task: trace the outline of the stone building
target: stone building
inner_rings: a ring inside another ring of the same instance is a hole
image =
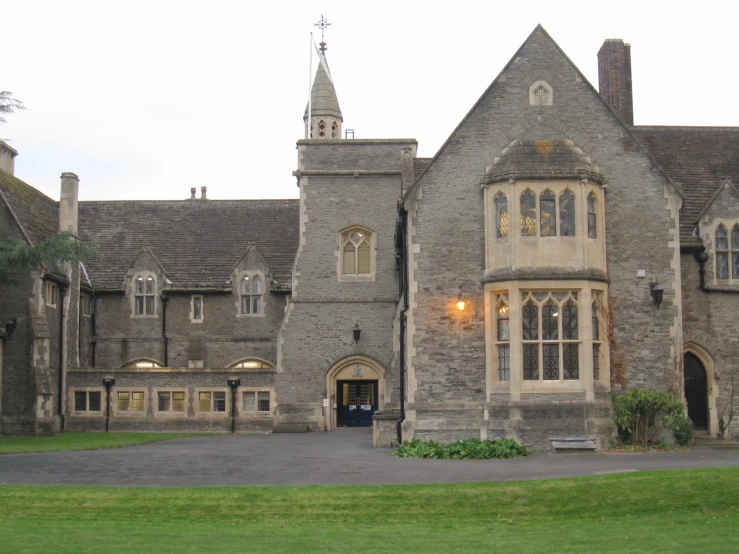
[[[330,431],[338,426],[374,425],[377,446],[415,437],[446,441],[469,437],[510,437],[537,448],[550,448],[553,439],[588,441],[604,447],[613,433],[608,391],[639,386],[685,394],[689,414],[698,427],[716,435],[730,403],[732,378],[739,385],[736,316],[739,305],[739,128],[635,127],[631,92],[630,47],[621,40],[607,40],[599,52],[600,93],[591,85],[540,25],[534,30],[433,158],[418,158],[414,139],[354,139],[343,136],[343,117],[327,65],[317,68],[310,110],[303,115],[310,138],[298,141],[298,200],[214,200],[205,191],[181,201],[78,202],[78,176],[64,172],[59,203],[12,176],[16,152],[2,143],[0,179],[0,235],[36,244],[64,229],[98,245],[98,255],[77,267],[50,267],[25,276],[0,291],[2,375],[2,433],[46,433],[58,430],[139,430]]]

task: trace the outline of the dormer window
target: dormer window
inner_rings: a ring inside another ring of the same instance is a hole
[[[241,280],[240,292],[241,304],[240,313],[243,315],[250,315],[261,314],[263,309],[262,304],[263,284],[262,278],[258,275],[254,275],[244,274]]]
[[[138,275],[134,281],[134,315],[139,316],[155,315],[155,305],[156,281],[152,275]]]

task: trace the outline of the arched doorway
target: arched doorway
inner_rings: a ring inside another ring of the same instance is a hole
[[[691,352],[684,353],[684,389],[688,410],[688,415],[697,430],[709,430],[708,390],[708,383],[706,371],[700,360]]]
[[[326,424],[329,429],[341,426],[354,427],[372,426],[372,417],[377,410],[382,410],[384,405],[385,375],[385,369],[372,359],[361,356],[351,356],[338,361],[326,374],[326,388],[329,400],[329,411],[326,415]]]

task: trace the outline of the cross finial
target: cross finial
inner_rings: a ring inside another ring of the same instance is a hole
[[[322,54],[325,54],[326,49],[326,44],[324,38],[324,31],[327,27],[331,25],[321,13],[321,18],[318,23],[313,25],[317,27],[321,30],[321,35],[320,50]]]

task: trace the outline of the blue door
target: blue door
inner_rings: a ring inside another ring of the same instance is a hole
[[[337,381],[338,397],[338,426],[357,427],[372,426],[372,417],[378,409],[378,381],[358,380],[354,381]]]

